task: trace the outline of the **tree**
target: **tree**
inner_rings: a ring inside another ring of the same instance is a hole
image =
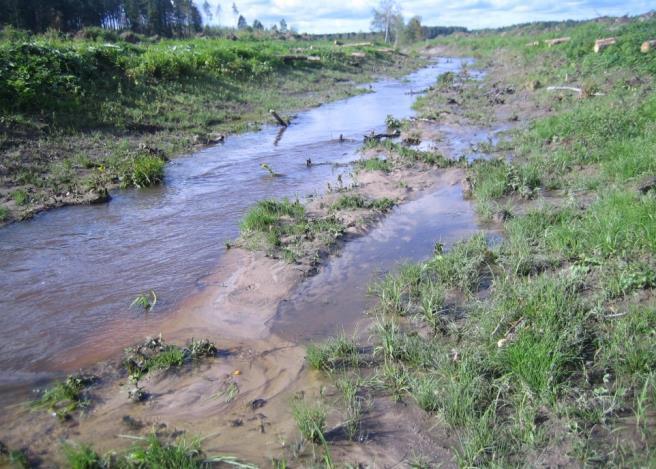
[[[248,24],[244,16],[242,15],[240,15],[238,19],[237,28],[241,30],[248,28]]]
[[[386,43],[392,42],[391,41],[394,36],[395,42],[398,38],[399,27],[399,19],[402,24],[402,17],[400,7],[395,0],[381,0],[378,8],[373,10],[373,18],[371,24],[371,29],[374,31],[379,31],[384,33],[384,39]]]
[[[264,30],[264,26],[263,25],[258,19],[256,19],[253,21],[253,25],[252,25],[254,30]]]
[[[421,16],[414,16],[409,20],[405,29],[405,37],[408,42],[416,42],[424,40],[424,35],[423,28],[421,24]]]
[[[211,7],[211,6],[208,1],[209,0],[205,0],[202,6],[204,12],[207,19],[208,24],[212,21],[213,17],[213,13]]]
[[[279,31],[282,33],[286,33],[288,30],[288,28],[286,20],[284,18],[280,20],[280,22]]]

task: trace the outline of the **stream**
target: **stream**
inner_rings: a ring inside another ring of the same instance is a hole
[[[238,236],[240,220],[248,208],[263,198],[300,197],[320,192],[340,174],[351,172],[348,163],[356,160],[364,133],[383,130],[385,117],[410,118],[417,92],[433,84],[439,74],[460,69],[463,59],[442,59],[400,80],[384,80],[371,84],[371,92],[301,112],[283,133],[275,126],[228,138],[225,144],[173,160],[166,168],[165,184],[150,189],[117,191],[109,204],[60,208],[0,230],[0,407],[27,395],[25,391],[75,370],[81,363],[80,354],[88,353],[95,359],[117,355],[123,343],[139,341],[186,298],[203,288],[205,280],[221,263],[225,242]],[[274,332],[284,337],[305,340],[335,332],[335,322],[349,323],[366,305],[366,286],[373,272],[390,268],[401,259],[419,259],[429,254],[436,239],[449,242],[477,229],[470,205],[462,201],[459,186],[448,187],[399,208],[369,235],[347,244],[340,256],[299,287],[293,299],[282,306],[273,326]],[[153,312],[147,313],[128,307],[137,294],[155,290],[159,299]],[[294,326],[307,308],[317,309],[315,326],[301,330]],[[265,162],[284,177],[272,178],[259,166]],[[345,283],[352,287],[343,295],[334,295]],[[305,165],[308,158],[314,163],[310,168]],[[113,336],[120,337],[120,344],[112,341]]]

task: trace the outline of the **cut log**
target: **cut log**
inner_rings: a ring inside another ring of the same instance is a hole
[[[640,49],[642,53],[646,53],[650,51],[651,50],[656,49],[656,39],[654,40],[650,40],[643,42]]]
[[[613,36],[609,38],[599,39],[595,41],[594,47],[593,49],[595,53],[598,53],[610,46],[616,44],[616,40]]]
[[[544,41],[545,43],[548,47],[552,47],[552,46],[569,42],[571,38],[569,37],[559,37],[561,38],[556,38]]]
[[[289,124],[290,123],[282,119],[278,113],[274,110],[272,109],[268,112],[275,118],[279,125],[280,125],[286,128]]]
[[[376,49],[377,52],[386,53],[390,53],[394,52],[394,49],[392,48],[380,48]]]
[[[370,42],[363,42],[359,43],[350,43],[342,44],[343,47],[365,47],[374,45]]]
[[[541,41],[534,41],[526,44],[526,47],[532,47],[539,46],[540,42]]]
[[[354,52],[350,54],[351,57],[358,58],[364,58],[366,57],[366,53],[364,52]]]

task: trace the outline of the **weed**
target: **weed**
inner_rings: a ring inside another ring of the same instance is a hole
[[[346,195],[346,194],[339,197],[331,206],[331,210],[343,210],[362,209],[360,208],[378,210],[382,212],[388,211],[395,205],[394,201],[388,198],[384,198],[372,200],[368,200],[359,194],[353,195]]]
[[[29,200],[29,195],[23,190],[14,190],[11,195],[14,201],[18,206],[22,206],[27,204]]]
[[[293,417],[302,436],[307,440],[316,443],[322,442],[325,429],[327,414],[325,407],[319,403],[313,404],[309,404],[301,399],[293,399],[291,405],[292,413]]]
[[[385,121],[386,127],[390,130],[400,130],[402,124],[400,120],[395,118],[391,115],[387,114]]]
[[[356,161],[356,170],[363,171],[378,171],[387,172],[391,171],[391,164],[387,160],[377,158],[363,159]]]
[[[353,340],[348,339],[343,335],[328,339],[326,343],[317,345],[313,344],[309,345],[306,351],[306,358],[311,367],[318,370],[334,370],[338,368],[351,367],[357,366],[359,361],[358,350]]]
[[[46,409],[55,414],[62,420],[67,418],[75,411],[79,408],[87,406],[87,401],[84,397],[84,390],[94,383],[98,379],[94,376],[90,375],[70,375],[65,381],[57,383],[46,390],[42,396],[37,401],[33,402],[32,407],[36,409]]]
[[[152,311],[157,302],[157,297],[155,292],[151,289],[150,293],[146,293],[140,294],[136,297],[130,305],[130,307],[139,307],[143,309],[148,311]]]
[[[9,219],[9,210],[5,207],[0,206],[0,222],[3,222]]]

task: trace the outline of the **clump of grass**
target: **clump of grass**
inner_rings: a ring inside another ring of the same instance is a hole
[[[381,171],[386,173],[391,171],[391,165],[388,160],[376,158],[363,159],[356,161],[356,170],[363,171]]]
[[[70,415],[78,409],[87,405],[87,401],[83,392],[98,379],[92,375],[72,375],[68,377],[63,381],[55,384],[46,390],[40,398],[32,403],[32,407],[36,409],[46,409],[55,414],[62,420],[70,417]]]
[[[0,206],[0,222],[3,222],[9,219],[9,211],[6,207]]]
[[[306,358],[310,366],[314,369],[328,371],[348,367],[357,367],[359,360],[359,354],[358,349],[353,340],[349,339],[343,335],[331,338],[326,342],[322,344],[312,344],[307,347],[306,354]]]
[[[357,440],[361,433],[361,427],[362,419],[366,410],[365,397],[361,395],[362,391],[362,383],[360,379],[356,377],[343,376],[336,381],[336,387],[341,393],[341,399],[345,413],[345,419],[343,426],[348,439],[353,441]]]
[[[334,217],[318,218],[311,218],[307,215],[304,206],[298,201],[291,202],[287,198],[281,201],[267,200],[258,202],[255,207],[249,210],[241,222],[241,238],[246,248],[253,249],[264,249],[271,255],[275,257],[281,256],[289,261],[296,261],[296,250],[302,250],[305,242],[317,240],[320,244],[331,245],[343,232],[344,226]]]
[[[13,191],[11,195],[16,205],[21,206],[26,205],[29,201],[29,195],[23,190],[18,189],[20,190],[17,190]]]
[[[390,130],[400,130],[402,126],[402,122],[398,119],[394,118],[395,117],[389,114],[386,117],[385,121],[386,127]]]
[[[148,293],[143,293],[138,295],[133,301],[130,305],[130,307],[139,307],[145,310],[150,311],[154,308],[157,302],[157,297],[155,292],[152,290]]]
[[[331,206],[331,210],[349,210],[365,208],[366,209],[373,209],[385,212],[391,209],[395,205],[394,201],[388,198],[384,198],[372,200],[369,200],[358,194],[353,195],[343,194]]]
[[[151,186],[162,182],[164,178],[164,172],[166,160],[161,155],[146,153],[133,153],[129,152],[120,152],[107,160],[107,170],[110,177],[115,178],[122,188],[132,187],[141,188]]]
[[[165,370],[181,366],[189,360],[204,357],[215,356],[217,351],[216,346],[208,340],[192,340],[187,348],[168,344],[165,344],[161,337],[147,338],[144,343],[134,347],[130,347],[125,350],[123,364],[131,379],[138,382],[141,378],[151,371],[160,370]]]
[[[325,441],[324,436],[327,414],[326,408],[320,403],[311,404],[302,399],[293,399],[291,405],[292,415],[303,438],[314,443],[318,443]]]

